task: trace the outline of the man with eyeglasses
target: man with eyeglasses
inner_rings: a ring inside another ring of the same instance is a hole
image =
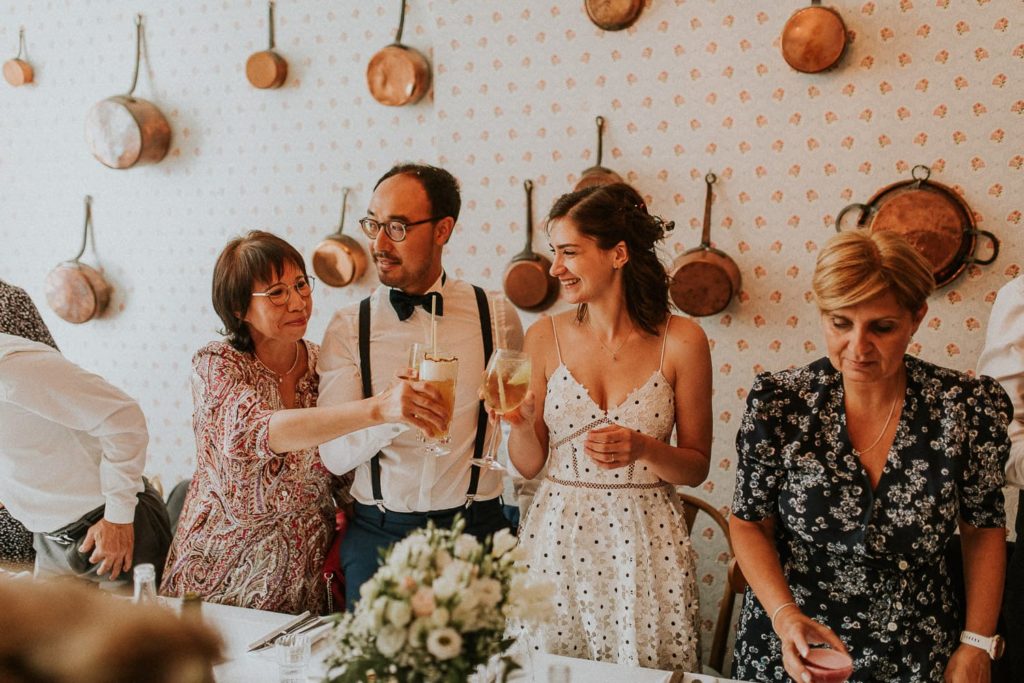
[[[333,405],[378,394],[396,381],[412,382],[399,376],[406,370],[410,345],[430,340],[431,309],[436,310],[438,347],[459,358],[454,413],[451,417],[451,454],[438,457],[428,454],[416,430],[404,425],[382,423],[323,444],[319,451],[326,466],[335,473],[356,472],[351,492],[357,503],[341,551],[349,610],[358,602],[360,587],[379,567],[379,551],[432,521],[438,526],[450,526],[457,513],[466,518],[468,532],[481,538],[510,526],[502,513],[499,497],[503,487],[500,472],[471,466],[469,460],[481,452],[489,426],[477,394],[488,356],[497,347],[521,349],[524,333],[517,313],[503,296],[488,293],[445,272],[441,257],[459,216],[461,201],[457,180],[443,169],[421,164],[404,164],[393,167],[376,183],[366,217],[361,220],[381,285],[366,300],[336,312],[327,330],[317,368],[321,377],[318,405]]]

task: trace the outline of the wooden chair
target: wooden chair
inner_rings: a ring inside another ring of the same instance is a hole
[[[703,499],[686,493],[679,493],[684,509],[684,515],[688,528],[692,535],[697,514],[702,512],[708,515],[719,527],[726,541],[731,556],[728,563],[726,579],[715,625],[708,665],[719,673],[724,673],[722,669],[725,659],[727,642],[732,620],[736,596],[744,593],[747,584],[733,553],[727,520],[724,515]]]

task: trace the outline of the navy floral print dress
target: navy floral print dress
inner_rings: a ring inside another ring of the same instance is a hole
[[[1006,428],[1013,409],[998,382],[988,377],[973,378],[905,355],[907,388],[898,428],[877,487],[874,491],[847,434],[842,377],[825,357],[805,367],[758,376],[748,398],[748,406],[737,437],[739,460],[732,512],[747,521],[776,520],[776,545],[790,589],[804,613],[835,630],[854,658],[852,681],[941,681],[949,658],[958,645],[961,613],[944,554],[960,519],[979,528],[1004,527],[1003,493],[1004,469],[1010,446]],[[734,678],[751,681],[786,681],[779,643],[763,607],[747,588],[735,645]]]

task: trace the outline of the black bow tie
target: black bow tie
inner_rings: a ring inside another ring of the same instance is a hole
[[[411,317],[416,306],[422,306],[427,312],[431,312],[432,301],[436,299],[436,315],[443,316],[443,297],[441,293],[435,291],[420,295],[409,294],[397,289],[391,289],[389,294],[391,303],[400,320],[403,321]]]

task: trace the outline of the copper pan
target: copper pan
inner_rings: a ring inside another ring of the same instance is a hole
[[[715,173],[708,173],[705,178],[706,194],[701,245],[685,252],[677,258],[670,273],[670,296],[677,307],[687,314],[697,317],[712,315],[723,311],[741,288],[741,276],[738,266],[727,254],[710,246],[712,187],[717,180]]]
[[[401,8],[400,19],[394,42],[378,51],[371,59],[367,68],[367,82],[371,94],[379,103],[389,106],[402,106],[418,102],[429,91],[431,80],[430,65],[425,56],[419,52],[401,43],[405,17],[405,0],[401,0]]]
[[[19,50],[16,56],[3,64],[3,75],[6,81],[11,85],[16,87],[32,83],[34,78],[34,71],[31,65],[23,58],[26,52],[25,47],[25,30],[23,26],[19,31]]]
[[[994,262],[999,253],[1000,241],[993,233],[977,228],[972,210],[962,197],[951,188],[930,180],[930,168],[919,164],[911,170],[912,179],[895,183],[879,191],[865,204],[856,203],[843,207],[836,219],[836,231],[841,230],[844,217],[851,211],[860,211],[857,226],[874,231],[887,230],[899,233],[925,257],[932,266],[937,286],[941,287],[953,281],[971,264],[988,265]],[[986,259],[976,258],[975,253],[979,235],[987,238],[992,245],[993,253]]]
[[[107,98],[94,105],[87,115],[85,131],[87,142],[95,158],[110,168],[123,169],[138,165],[158,163],[166,156],[170,145],[171,131],[168,121],[153,103],[133,96],[138,79],[143,37],[143,18],[140,13],[136,19],[136,52],[134,73],[131,86],[127,94]]]
[[[326,238],[316,247],[312,257],[313,269],[317,277],[326,284],[332,287],[344,287],[359,279],[366,270],[368,260],[365,250],[354,238],[343,234],[349,188],[345,187],[342,191],[342,203],[341,214],[337,231]]]
[[[102,314],[108,305],[112,289],[98,270],[79,262],[92,235],[91,208],[92,196],[85,196],[85,221],[81,247],[73,259],[60,264],[47,275],[44,288],[47,303],[58,316],[69,322],[77,324],[86,322]]]
[[[584,170],[579,180],[574,187],[575,191],[594,186],[626,182],[617,173],[601,165],[603,153],[603,135],[605,120],[603,116],[598,115],[595,119],[597,130],[596,164]]]
[[[817,73],[831,68],[838,63],[845,51],[847,43],[847,33],[845,25],[838,12],[830,8],[822,7],[819,0],[812,0],[812,4],[795,12],[786,23],[782,31],[781,48],[783,58],[795,70],[806,73]]]
[[[268,6],[269,46],[267,50],[254,53],[248,59],[246,65],[246,76],[248,80],[254,87],[262,89],[277,89],[285,82],[288,72],[287,62],[275,51],[274,18],[274,0],[269,0]]]
[[[585,8],[588,16],[595,25],[607,31],[616,31],[625,29],[631,26],[639,17],[643,8],[644,0],[585,0]]]
[[[525,247],[522,252],[516,255],[506,268],[503,280],[503,289],[509,300],[518,308],[529,311],[539,311],[550,307],[556,299],[559,289],[559,281],[550,274],[551,262],[548,258],[532,250],[533,231],[532,198],[533,182],[527,178],[524,182],[526,197]]]

